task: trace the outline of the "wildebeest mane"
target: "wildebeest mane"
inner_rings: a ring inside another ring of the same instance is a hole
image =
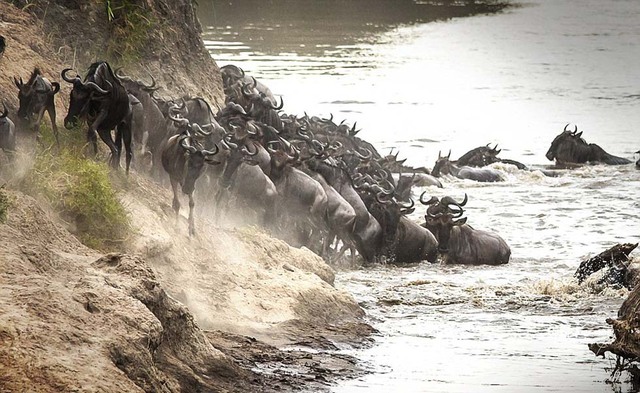
[[[106,82],[112,85],[114,89],[113,94],[118,90],[123,90],[125,95],[126,93],[124,87],[117,76],[116,76],[107,62],[103,61],[99,61],[91,64],[89,67],[85,78],[85,82],[90,81],[105,89],[111,90],[111,88]],[[116,86],[121,88],[117,90]],[[122,93],[121,91],[117,93]]]
[[[28,82],[25,84],[28,86],[32,86],[36,81],[37,77],[42,75],[41,72],[41,70],[37,67],[35,67],[29,78]]]

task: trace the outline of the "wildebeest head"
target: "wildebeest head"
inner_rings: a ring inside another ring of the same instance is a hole
[[[559,162],[564,162],[568,163],[575,162],[585,162],[590,158],[586,154],[583,160],[580,153],[590,152],[590,148],[586,141],[582,137],[582,131],[578,132],[578,126],[575,126],[573,131],[566,130],[569,124],[567,124],[561,134],[555,137],[549,149],[545,155],[549,161],[553,161],[554,159]]]
[[[451,234],[451,231],[454,226],[460,226],[466,224],[467,218],[460,218],[463,213],[462,207],[467,204],[468,199],[466,193],[463,202],[457,202],[447,195],[440,200],[434,196],[427,201],[424,198],[425,193],[423,193],[420,198],[421,203],[428,206],[425,218],[426,221],[425,226],[435,237],[438,242],[438,247],[439,251],[444,253],[448,252],[448,245]]]
[[[226,65],[220,68],[224,88],[227,88],[232,85],[240,79],[244,78],[245,74],[241,68],[234,65]]]
[[[182,185],[182,191],[186,194],[191,194],[195,188],[195,183],[202,173],[204,169],[205,164],[215,165],[220,163],[213,158],[219,151],[218,147],[214,145],[214,150],[210,151],[201,148],[196,140],[192,137],[190,132],[186,131],[179,136],[179,144],[184,151],[186,158],[185,172]]]
[[[451,151],[450,150],[447,156],[441,156],[441,152],[439,151],[438,157],[436,161],[435,165],[432,171],[431,170],[431,175],[438,177],[442,175],[448,175],[452,173],[452,164],[450,160]]]
[[[228,152],[226,163],[221,179],[222,187],[227,188],[231,186],[233,174],[237,171],[238,167],[243,163],[256,166],[257,162],[251,159],[258,154],[258,147],[252,140],[246,137],[238,139],[232,134],[226,134],[221,142],[222,147]]]
[[[502,151],[499,149],[497,143],[492,149],[488,144],[485,146],[481,146],[473,149],[463,155],[457,160],[457,164],[460,166],[483,167],[491,164],[496,162],[500,162],[500,159],[496,156]]]
[[[24,83],[21,77],[19,79],[14,77],[14,83],[19,90],[18,97],[19,101],[18,118],[26,119],[32,114],[38,112],[46,106],[49,96],[55,95],[60,89],[60,85],[56,82],[51,83],[47,79],[42,77],[41,72],[39,68],[35,68],[28,81]]]
[[[62,78],[67,82],[73,84],[73,88],[70,94],[69,109],[67,115],[64,120],[65,128],[70,129],[74,127],[81,118],[85,117],[88,113],[92,102],[103,100],[109,97],[110,93],[111,85],[110,81],[104,81],[108,89],[104,89],[94,82],[89,80],[82,81],[77,74],[73,79],[66,75],[71,69],[66,67],[61,74]],[[89,74],[86,79],[91,79]]]
[[[570,125],[568,123],[564,128],[563,132],[556,137],[551,144],[551,145],[545,156],[548,160],[552,161],[555,159],[561,162],[575,162],[575,152],[580,144],[581,145],[587,148],[587,143],[581,138],[582,132],[577,133],[577,126],[574,126],[574,131],[570,131],[566,128]]]

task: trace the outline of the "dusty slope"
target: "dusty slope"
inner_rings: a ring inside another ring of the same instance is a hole
[[[210,345],[184,306],[167,296],[149,266],[139,258],[121,255],[111,255],[104,257],[86,248],[48,216],[33,199],[18,193],[9,193],[12,203],[6,224],[0,224],[0,383],[3,391],[138,391],[140,386],[149,391],[160,391],[163,384],[173,392],[194,385],[212,390],[232,386],[230,378],[239,378],[243,372],[228,358]]]
[[[315,349],[335,349],[328,339],[356,341],[372,332],[358,322],[362,312],[351,296],[335,289],[324,280],[332,281],[332,272],[318,257],[307,251],[295,250],[254,230],[231,231],[206,229],[206,223],[199,220],[198,225],[203,232],[198,239],[188,240],[183,221],[176,231],[164,228],[163,223],[174,222],[168,204],[160,200],[168,195],[162,190],[143,182],[123,196],[140,230],[135,245],[151,262],[139,255],[115,254],[103,255],[83,246],[32,198],[17,192],[8,191],[11,202],[7,222],[0,226],[0,385],[4,391],[137,391],[141,389],[148,391],[270,391],[290,385],[304,386],[303,379],[319,373],[325,376],[337,371],[342,378],[355,368],[355,360],[340,355],[285,353],[249,338],[216,331],[205,334],[199,326],[258,336],[272,343],[316,342]],[[250,372],[257,362],[299,364],[302,376],[287,376],[287,382]],[[148,198],[149,207],[141,202],[145,189],[157,193],[159,199]],[[220,348],[234,357],[229,357],[212,346],[210,339]],[[173,298],[172,294],[189,304],[188,308]],[[198,317],[194,319],[189,308],[194,309]]]
[[[220,329],[242,334],[258,336],[272,343],[285,340],[292,321],[315,325],[318,329],[328,324],[354,323],[363,313],[351,296],[333,287],[333,271],[321,258],[309,251],[292,248],[255,228],[221,229],[204,214],[196,215],[197,238],[189,239],[187,235],[186,218],[182,215],[177,223],[171,207],[171,195],[170,191],[142,178],[131,179],[130,192],[123,196],[123,204],[130,212],[138,233],[132,250],[141,255],[152,264],[160,279],[175,296],[189,306],[202,326],[208,329]],[[286,325],[287,329],[278,329],[282,325]],[[186,199],[181,203],[187,207]]]

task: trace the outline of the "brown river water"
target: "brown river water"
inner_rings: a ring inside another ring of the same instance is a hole
[[[220,66],[234,63],[269,86],[276,95],[283,95],[286,113],[317,115],[359,124],[361,138],[371,141],[383,155],[393,148],[411,165],[432,167],[440,150],[456,158],[475,146],[498,143],[503,150],[500,155],[539,168],[551,164],[544,155],[553,139],[567,123],[577,124],[587,142],[600,143],[609,153],[635,160],[640,146],[640,75],[637,64],[640,54],[640,2],[633,0],[530,0],[496,13],[478,14],[464,7],[442,7],[428,1],[212,1],[200,0],[199,16],[203,26],[205,44]],[[337,286],[351,292],[367,312],[369,321],[379,332],[371,349],[346,349],[374,372],[355,380],[341,382],[332,389],[337,393],[366,392],[586,392],[637,391],[625,381],[607,383],[615,360],[595,358],[586,344],[611,341],[612,331],[603,320],[615,316],[628,291],[599,286],[592,281],[580,286],[571,278],[580,261],[618,243],[640,241],[640,171],[632,166],[587,166],[562,173],[560,177],[546,177],[538,171],[525,172],[506,165],[496,165],[508,181],[490,184],[443,178],[444,189],[429,187],[414,189],[414,198],[424,191],[437,196],[470,197],[465,214],[473,227],[498,232],[512,248],[511,263],[497,267],[449,266],[425,263],[405,267],[383,266],[337,272]],[[411,218],[419,222],[426,211],[419,206]]]

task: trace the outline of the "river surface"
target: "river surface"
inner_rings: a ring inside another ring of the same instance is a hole
[[[346,121],[362,129],[359,136],[372,142],[383,155],[393,149],[411,165],[432,167],[440,151],[456,158],[477,145],[500,144],[502,157],[517,160],[536,168],[551,164],[544,155],[554,137],[569,123],[577,125],[587,142],[598,143],[610,153],[636,161],[640,143],[640,2],[636,0],[530,0],[496,13],[473,15],[464,7],[433,6],[430,2],[396,1],[200,1],[199,17],[203,25],[205,44],[219,65],[236,64],[268,85],[275,94],[283,96],[286,113],[317,115]],[[508,181],[491,185],[445,177],[443,189],[432,187],[414,189],[414,194],[470,196],[465,213],[472,227],[498,232],[512,247],[511,263],[497,267],[449,266],[425,263],[406,267],[381,266],[338,273],[336,286],[351,292],[367,312],[371,324],[380,331],[372,348],[350,351],[374,372],[358,379],[340,383],[333,392],[637,392],[628,382],[607,383],[614,360],[595,358],[586,344],[612,341],[612,331],[604,320],[615,315],[627,292],[599,286],[592,281],[579,287],[571,277],[581,261],[617,243],[640,241],[640,172],[632,166],[586,166],[552,177],[497,164]],[[426,210],[419,206],[410,218],[421,221]]]

